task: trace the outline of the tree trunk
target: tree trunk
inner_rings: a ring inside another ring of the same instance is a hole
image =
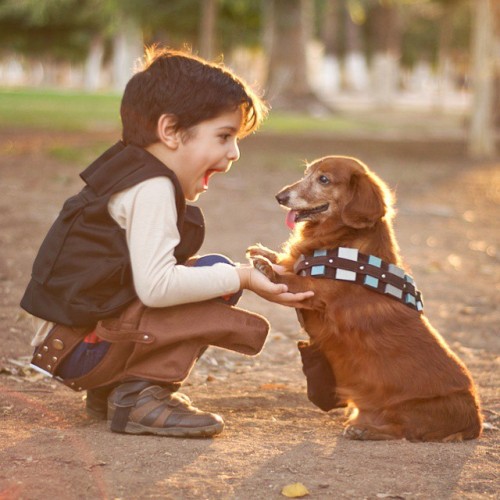
[[[470,156],[477,159],[493,157],[496,153],[494,121],[493,119],[495,50],[492,0],[476,0],[472,42],[472,56],[473,94],[474,94],[468,146]]]
[[[123,13],[118,23],[118,29],[113,38],[113,85],[115,89],[121,92],[132,75],[138,60],[143,55],[143,40],[142,31],[136,20]]]
[[[268,67],[268,98],[274,108],[283,108],[314,112],[319,105],[325,107],[313,93],[308,77],[307,59],[308,27],[308,9],[312,6],[307,4],[310,0],[270,0],[272,10],[273,28],[273,40],[271,46],[271,52]]]
[[[399,86],[399,61],[401,49],[401,33],[398,6],[388,3],[384,3],[374,7],[370,14],[372,22],[373,30],[372,46],[374,47],[374,53],[372,65],[373,85],[374,95],[379,106],[383,108],[387,108],[394,102],[394,98]]]
[[[326,98],[331,97],[337,93],[340,89],[341,76],[339,58],[339,39],[338,35],[340,22],[339,24],[340,11],[339,0],[326,0],[325,9],[321,30],[322,40],[324,47],[324,53],[321,80],[322,80],[321,91]]]
[[[104,41],[102,35],[95,35],[92,39],[84,67],[84,80],[83,82],[85,91],[95,91],[100,87],[101,79],[102,66],[104,54]]]
[[[216,49],[216,24],[218,8],[218,0],[202,0],[201,3],[200,37],[200,44],[199,51],[201,56],[207,60],[211,60],[214,58]]]
[[[442,108],[446,106],[446,98],[450,89],[450,85],[452,77],[451,72],[451,53],[450,55],[453,27],[453,19],[457,4],[450,3],[443,6],[443,11],[439,21],[440,27],[439,31],[438,52],[437,91],[435,104],[437,108]]]
[[[271,54],[273,53],[273,46],[275,39],[274,30],[275,32],[274,13],[274,2],[269,0],[261,0],[262,24],[262,30],[261,35],[264,52],[264,56],[266,57],[265,71],[263,82],[269,82],[270,78],[269,74]]]
[[[493,105],[494,121],[494,126],[497,133],[500,129],[500,2],[496,2],[493,6],[494,13],[493,17],[494,23],[494,58],[495,62],[494,69],[494,101]]]
[[[369,86],[369,80],[366,59],[364,54],[361,34],[360,25],[354,22],[350,12],[346,9],[345,16],[345,40],[346,44],[345,65],[345,82],[347,90],[358,92],[366,91]]]

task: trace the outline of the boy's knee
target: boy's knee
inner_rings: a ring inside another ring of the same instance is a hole
[[[221,254],[208,254],[198,258],[194,264],[195,267],[210,266],[214,265],[218,263],[223,263],[228,264],[233,266],[235,265],[233,261],[227,257]],[[229,305],[236,305],[240,298],[242,294],[242,289],[236,293],[221,297],[220,298],[221,301]]]
[[[218,263],[222,263],[229,264],[234,266],[234,262],[227,257],[221,254],[208,254],[198,258],[194,264],[195,267],[210,266],[214,265]]]

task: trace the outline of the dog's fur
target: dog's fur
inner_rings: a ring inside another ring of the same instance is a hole
[[[404,268],[392,228],[392,195],[384,182],[358,160],[347,157],[331,156],[317,160],[308,166],[302,179],[282,190],[276,197],[281,204],[297,212],[301,223],[296,226],[282,253],[276,253],[260,245],[249,248],[247,254],[257,268],[275,282],[285,283],[292,292],[313,290],[316,294],[304,303],[311,309],[302,309],[303,325],[313,344],[319,347],[328,359],[337,381],[337,393],[352,409],[344,435],[353,439],[407,439],[413,441],[456,441],[480,436],[482,425],[479,404],[472,379],[467,369],[423,315],[394,299],[372,291],[360,285],[336,280],[296,276],[293,271],[297,259],[303,254],[311,254],[316,249],[350,247]],[[276,274],[269,262],[286,266],[287,274]],[[309,211],[326,205],[323,211]]]

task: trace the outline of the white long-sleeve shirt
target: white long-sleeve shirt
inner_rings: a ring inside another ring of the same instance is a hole
[[[174,254],[175,248],[180,241],[180,236],[177,226],[177,213],[175,201],[175,192],[173,184],[167,177],[154,177],[113,195],[108,204],[108,211],[112,217],[125,232],[130,255],[134,287],[139,298],[147,307],[166,307],[185,303],[201,301],[237,292],[240,287],[239,277],[234,267],[228,264],[219,263],[208,267],[190,267],[177,264]],[[35,317],[36,334],[31,343],[34,347],[40,344],[54,324]]]

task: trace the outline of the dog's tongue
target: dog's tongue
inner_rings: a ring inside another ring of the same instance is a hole
[[[295,219],[297,212],[293,210],[289,210],[286,217],[286,223],[289,228],[293,230],[295,226]]]

